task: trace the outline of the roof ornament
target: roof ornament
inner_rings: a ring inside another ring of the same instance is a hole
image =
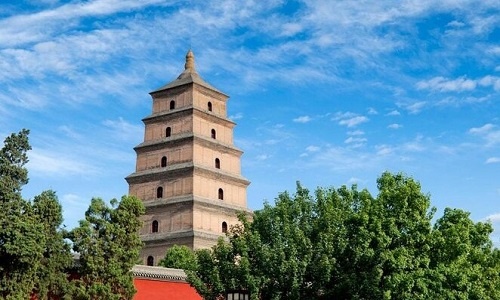
[[[194,55],[192,51],[190,50],[189,50],[186,55],[186,57],[185,70],[189,70],[188,69],[193,72],[197,72],[195,70]]]

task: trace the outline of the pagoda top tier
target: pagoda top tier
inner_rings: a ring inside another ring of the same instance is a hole
[[[154,94],[163,91],[177,87],[189,84],[196,84],[221,94],[227,96],[227,95],[217,89],[202,79],[196,71],[195,66],[195,58],[193,53],[190,49],[186,54],[185,69],[174,81],[170,82],[156,90],[149,93]]]

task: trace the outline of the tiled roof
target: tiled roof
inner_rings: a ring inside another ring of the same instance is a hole
[[[134,277],[148,278],[155,279],[159,279],[177,281],[186,281],[187,276],[183,270],[179,269],[168,268],[155,266],[135,265],[132,270]]]
[[[180,86],[193,83],[204,87],[221,94],[225,96],[225,94],[206,82],[200,77],[196,71],[194,64],[194,55],[190,49],[186,56],[185,70],[181,73],[177,79],[149,93],[151,94],[159,92],[165,90]]]

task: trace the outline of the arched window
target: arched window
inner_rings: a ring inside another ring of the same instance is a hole
[[[222,231],[223,233],[227,233],[228,226],[226,222],[222,222]]]
[[[216,139],[216,133],[215,129],[212,129],[211,132],[211,137],[214,139]]]
[[[153,233],[157,233],[158,231],[158,221],[156,220],[155,219],[152,223],[152,228],[151,228]]]
[[[208,111],[210,111],[211,113],[212,109],[212,103],[210,102],[208,102]]]
[[[171,127],[167,127],[166,130],[166,137],[170,137],[171,135],[171,130],[172,132]]]
[[[150,266],[154,266],[154,258],[152,256],[148,256],[147,261],[147,265]]]
[[[166,167],[167,165],[167,158],[168,157],[164,156],[161,158],[161,167]]]
[[[172,100],[170,102],[170,108],[171,110],[175,109],[175,102],[176,101]]]
[[[222,188],[219,188],[218,193],[218,199],[223,200],[224,198],[224,193]]]
[[[157,198],[162,198],[163,196],[163,187],[158,187],[157,190]]]
[[[220,169],[220,162],[219,158],[216,158],[215,161],[215,168]]]

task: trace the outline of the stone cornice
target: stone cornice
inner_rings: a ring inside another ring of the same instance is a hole
[[[207,137],[191,133],[183,133],[151,141],[147,141],[140,144],[133,148],[138,153],[163,149],[166,147],[172,147],[186,144],[193,140],[197,142],[201,141],[203,145],[217,151],[225,153],[225,152],[230,153],[237,156],[241,156],[243,152],[238,148],[232,145],[220,142],[219,140],[211,139]]]
[[[190,106],[178,108],[175,109],[166,111],[162,111],[158,113],[154,113],[142,119],[143,123],[146,124],[150,124],[160,122],[165,122],[182,117],[189,116],[191,116],[192,108],[194,107]]]
[[[182,107],[172,110],[164,111],[157,113],[152,114],[142,119],[145,124],[150,124],[169,121],[181,117],[194,115],[203,117],[205,119],[211,122],[217,123],[230,128],[234,128],[236,123],[229,119],[220,116],[211,112],[199,109],[192,106],[185,106],[187,107]]]
[[[203,207],[216,209],[224,212],[229,215],[233,214],[235,215],[239,212],[246,212],[252,214],[252,211],[245,207],[228,203],[227,200],[214,200],[202,197],[190,195],[181,196],[151,200],[142,201],[147,210],[152,209],[158,207],[170,206],[184,204]]]
[[[167,241],[171,242],[177,239],[190,238],[195,238],[210,241],[216,242],[220,237],[224,237],[226,235],[222,233],[217,233],[200,230],[195,230],[189,229],[191,230],[176,231],[176,232],[152,233],[140,235],[141,241],[148,245],[153,245],[157,246],[162,245],[166,245],[170,244]]]
[[[128,183],[141,183],[154,180],[159,177],[163,179],[169,179],[179,177],[183,174],[190,174],[194,172],[205,175],[205,177],[210,177],[214,179],[220,180],[244,187],[248,186],[251,183],[245,178],[239,174],[228,173],[212,167],[207,167],[202,165],[198,165],[191,162],[186,162],[184,163],[179,163],[170,165],[166,167],[154,168],[132,173],[125,178]]]

